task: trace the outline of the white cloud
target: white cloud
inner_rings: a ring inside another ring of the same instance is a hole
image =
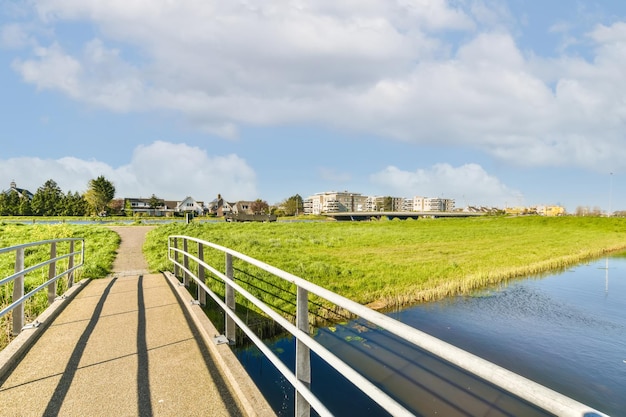
[[[117,111],[170,110],[181,114],[199,130],[228,137],[236,136],[239,125],[319,124],[412,142],[471,146],[513,163],[531,165],[573,165],[599,170],[618,170],[626,156],[626,148],[620,145],[626,125],[626,71],[626,23],[596,27],[584,40],[591,48],[589,60],[564,55],[542,60],[518,44],[509,31],[512,15],[497,1],[406,0],[402,1],[371,0],[339,2],[332,0],[269,1],[260,3],[201,0],[176,2],[166,0],[132,1],[41,0],[33,4],[42,25],[52,27],[70,21],[86,21],[96,25],[99,39],[84,39],[81,52],[70,52],[62,38],[54,38],[48,46],[37,46],[32,57],[15,60],[14,67],[26,81],[44,89],[56,89],[78,100]]]
[[[383,170],[370,176],[370,182],[400,197],[411,197],[416,196],[454,198],[457,206],[472,205],[486,205],[503,207],[506,203],[510,206],[522,203],[523,197],[520,192],[509,188],[497,178],[487,173],[479,164],[466,164],[455,168],[449,164],[441,163],[426,169],[421,168],[414,171],[406,171],[393,166],[389,166]]]
[[[28,189],[33,193],[49,179],[53,179],[65,193],[69,191],[85,192],[88,187],[89,180],[103,175],[116,186],[116,197],[148,197],[154,194],[161,198],[172,200],[181,200],[189,195],[198,200],[210,201],[220,193],[226,197],[234,200],[258,198],[256,187],[256,176],[254,170],[242,159],[235,155],[217,156],[208,155],[205,150],[187,145],[158,141],[135,149],[130,164],[117,168],[96,160],[83,160],[72,157],[61,158],[56,160],[24,157],[0,161],[0,179],[4,179],[6,189],[13,179],[19,187]]]
[[[85,44],[81,57],[75,57],[65,52],[59,44],[55,43],[48,47],[36,47],[34,51],[36,59],[24,60],[16,59],[13,63],[13,68],[20,73],[25,81],[35,84],[40,89],[56,89],[75,99],[104,107],[116,111],[140,110],[147,107],[139,102],[149,99],[142,94],[143,85],[137,72],[131,65],[125,63],[120,59],[118,50],[105,48],[101,40],[95,39]]]
[[[0,47],[9,48],[19,48],[24,47],[30,44],[31,40],[27,30],[24,26],[17,24],[8,24],[0,27]]]

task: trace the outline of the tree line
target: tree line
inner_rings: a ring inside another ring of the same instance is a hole
[[[22,195],[15,191],[0,193],[0,215],[5,216],[75,216],[100,215],[105,213],[109,204],[115,196],[115,186],[102,175],[97,178],[89,181],[87,191],[83,194],[70,191],[64,193],[55,181],[51,179],[47,180],[33,195],[32,201],[28,196]]]

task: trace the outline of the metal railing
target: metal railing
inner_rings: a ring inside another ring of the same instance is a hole
[[[25,314],[24,309],[24,302],[38,292],[48,287],[48,304],[52,304],[57,296],[57,281],[64,276],[68,277],[67,285],[68,289],[74,285],[74,271],[84,264],[84,254],[85,246],[83,238],[62,238],[28,243],[0,249],[0,254],[15,252],[15,273],[7,277],[0,279],[0,286],[13,282],[13,291],[11,303],[0,311],[0,318],[12,311],[13,329],[13,335],[19,334],[24,327]],[[27,249],[50,244],[49,259],[32,266],[25,268],[25,254]],[[47,280],[25,294],[25,276],[29,273],[48,266]],[[67,253],[57,255],[58,243],[69,242]],[[57,262],[67,259],[67,268],[57,274]],[[79,242],[79,250],[75,250],[75,242]],[[79,256],[78,262],[75,260]]]
[[[178,278],[182,272],[183,285],[188,286],[190,277],[197,284],[198,300],[203,304],[207,293],[225,312],[225,337],[234,342],[236,326],[240,328],[295,389],[295,416],[309,416],[311,407],[321,416],[333,415],[311,390],[311,376],[310,353],[312,351],[393,416],[413,416],[414,414],[320,344],[310,335],[309,322],[309,294],[314,294],[400,338],[445,360],[551,413],[561,416],[604,416],[606,415],[568,397],[407,325],[294,275],[226,247],[188,236],[175,235],[168,238],[168,258],[174,265],[174,273]],[[236,282],[233,273],[233,257],[243,261],[296,286],[296,316],[294,324],[268,306]],[[235,313],[235,292],[240,294],[296,338],[295,375]],[[205,246],[225,253],[224,273],[205,262]],[[224,299],[211,290],[205,283],[206,270],[224,283]],[[198,245],[195,254],[189,251],[189,241]],[[197,264],[197,274],[190,267],[190,260]]]

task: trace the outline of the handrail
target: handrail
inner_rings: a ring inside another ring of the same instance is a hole
[[[310,349],[393,416],[412,416],[412,413],[316,341],[309,335],[308,320],[308,293],[314,294],[368,321],[408,342],[433,354],[551,413],[561,416],[607,416],[586,405],[441,340],[294,275],[229,248],[189,236],[173,235],[168,237],[168,259],[173,262],[176,276],[182,269],[184,285],[188,285],[189,276],[198,284],[198,299],[204,297],[201,291],[211,296],[226,314],[226,338],[234,340],[234,323],[238,326],[296,389],[296,416],[309,415],[312,406],[320,416],[332,415],[310,390]],[[297,289],[296,325],[294,325],[235,282],[232,271],[232,261],[234,257],[295,285]],[[234,291],[237,291],[296,338],[296,373],[295,376],[263,342],[234,312]],[[226,253],[225,274],[204,261],[204,246]],[[204,270],[209,271],[225,283],[225,301],[204,284]],[[198,257],[188,251],[188,242],[198,243]],[[189,267],[189,259],[197,262],[199,278]],[[178,248],[178,240],[182,240],[183,248]],[[182,264],[179,260],[180,253],[183,257]]]
[[[57,281],[64,276],[68,277],[68,288],[72,287],[74,282],[74,271],[84,265],[84,259],[85,245],[84,238],[60,238],[26,243],[0,249],[0,254],[15,252],[15,273],[0,279],[0,286],[13,281],[13,294],[11,303],[0,311],[0,318],[13,311],[13,336],[18,334],[24,329],[24,302],[38,292],[48,287],[48,304],[52,303],[56,297]],[[33,266],[25,268],[25,248],[50,245],[50,258]],[[48,279],[44,282],[24,295],[24,278],[27,274],[48,265]],[[57,255],[57,243],[69,242],[68,253]],[[57,262],[68,258],[66,269],[57,274]],[[75,250],[75,242],[80,242],[80,248]],[[74,262],[78,256],[78,262]]]

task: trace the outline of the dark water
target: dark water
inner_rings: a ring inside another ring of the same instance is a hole
[[[626,416],[626,258],[617,257],[596,261],[565,272],[538,279],[519,280],[466,297],[458,297],[440,302],[427,304],[390,314],[394,318],[442,339],[613,416]],[[428,354],[360,321],[318,330],[318,340],[418,415],[466,416],[471,415],[542,415],[540,411],[492,386],[476,379]],[[387,414],[317,358],[313,357],[312,389],[336,415],[353,415],[382,416]],[[282,416],[293,416],[293,390],[272,367],[251,348],[238,351],[238,355],[275,409]],[[283,338],[269,343],[287,364],[293,364],[293,339]]]

